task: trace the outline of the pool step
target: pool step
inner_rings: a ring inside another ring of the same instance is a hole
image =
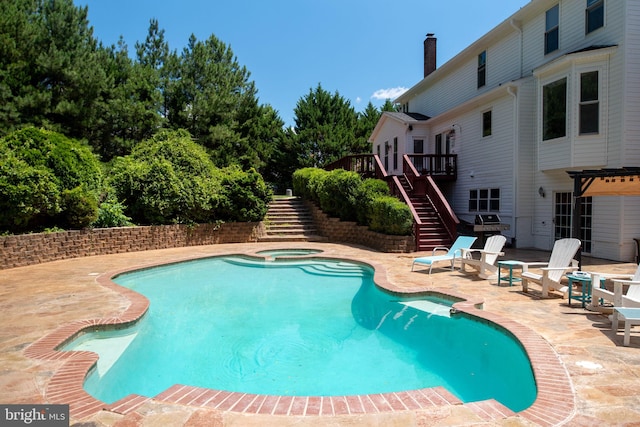
[[[274,199],[269,205],[269,208],[265,219],[263,223],[265,230],[264,235],[259,237],[259,241],[264,242],[310,241],[327,241],[327,238],[319,235],[311,214],[304,204],[301,199],[294,197]]]

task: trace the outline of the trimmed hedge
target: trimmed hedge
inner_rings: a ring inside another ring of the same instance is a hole
[[[356,221],[361,225],[368,226],[371,230],[390,235],[410,235],[412,231],[413,218],[409,207],[397,199],[389,195],[389,190],[386,182],[376,179],[362,179],[358,173],[339,169],[328,172],[318,168],[304,168],[293,172],[293,185],[295,194],[318,205],[328,215],[346,221]]]

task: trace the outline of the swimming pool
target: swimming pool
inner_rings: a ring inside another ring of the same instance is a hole
[[[147,269],[118,276],[114,281],[147,296],[151,302],[148,314],[133,328],[111,333],[87,334],[70,344],[66,349],[89,349],[100,354],[101,361],[85,382],[86,390],[100,400],[111,402],[131,393],[153,396],[176,383],[250,393],[286,395],[341,395],[375,393],[431,387],[442,385],[466,402],[494,398],[515,411],[528,407],[535,398],[536,391],[530,364],[521,346],[502,330],[467,316],[450,316],[447,301],[431,298],[401,298],[377,288],[373,282],[373,269],[364,265],[320,258],[269,262],[245,257],[217,257]]]

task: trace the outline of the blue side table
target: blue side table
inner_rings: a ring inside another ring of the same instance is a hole
[[[575,300],[581,301],[582,308],[585,308],[586,303],[591,301],[592,290],[591,281],[591,275],[587,274],[582,274],[570,273],[567,274],[568,282],[568,304],[570,308],[571,306],[572,299]],[[573,289],[574,282],[580,283],[581,287],[581,293],[578,295],[572,293]],[[600,280],[600,286],[603,287],[606,279],[603,276]]]
[[[518,261],[508,260],[506,261],[498,261],[498,286],[500,286],[502,280],[508,281],[509,286],[513,286],[513,282],[520,282],[522,279],[519,277],[513,277],[513,269],[517,267],[522,268],[525,263]],[[502,268],[510,270],[509,271],[508,277],[502,275]]]

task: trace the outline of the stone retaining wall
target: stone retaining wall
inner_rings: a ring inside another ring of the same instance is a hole
[[[310,211],[320,235],[327,237],[331,242],[350,243],[357,244],[388,253],[406,253],[415,251],[415,240],[413,236],[399,236],[387,235],[371,231],[365,226],[360,226],[356,222],[342,221],[340,219],[330,217],[326,214],[313,203],[306,201],[304,202]]]
[[[193,226],[179,225],[122,227],[114,228],[78,230],[60,232],[4,236],[0,236],[0,270],[59,260],[88,256],[202,245],[233,243],[257,242],[264,231],[263,223],[246,223],[202,224]],[[412,236],[391,236],[370,231],[367,227],[330,217],[313,204],[306,202],[316,223],[319,234],[328,238],[332,242],[357,244],[388,253],[402,253],[415,251],[415,241]]]
[[[88,256],[180,247],[200,245],[255,242],[262,231],[262,223],[225,223],[221,225],[205,224],[191,226],[181,225],[125,227],[68,231],[60,232],[5,236],[0,237],[0,269],[12,268],[57,260]]]

